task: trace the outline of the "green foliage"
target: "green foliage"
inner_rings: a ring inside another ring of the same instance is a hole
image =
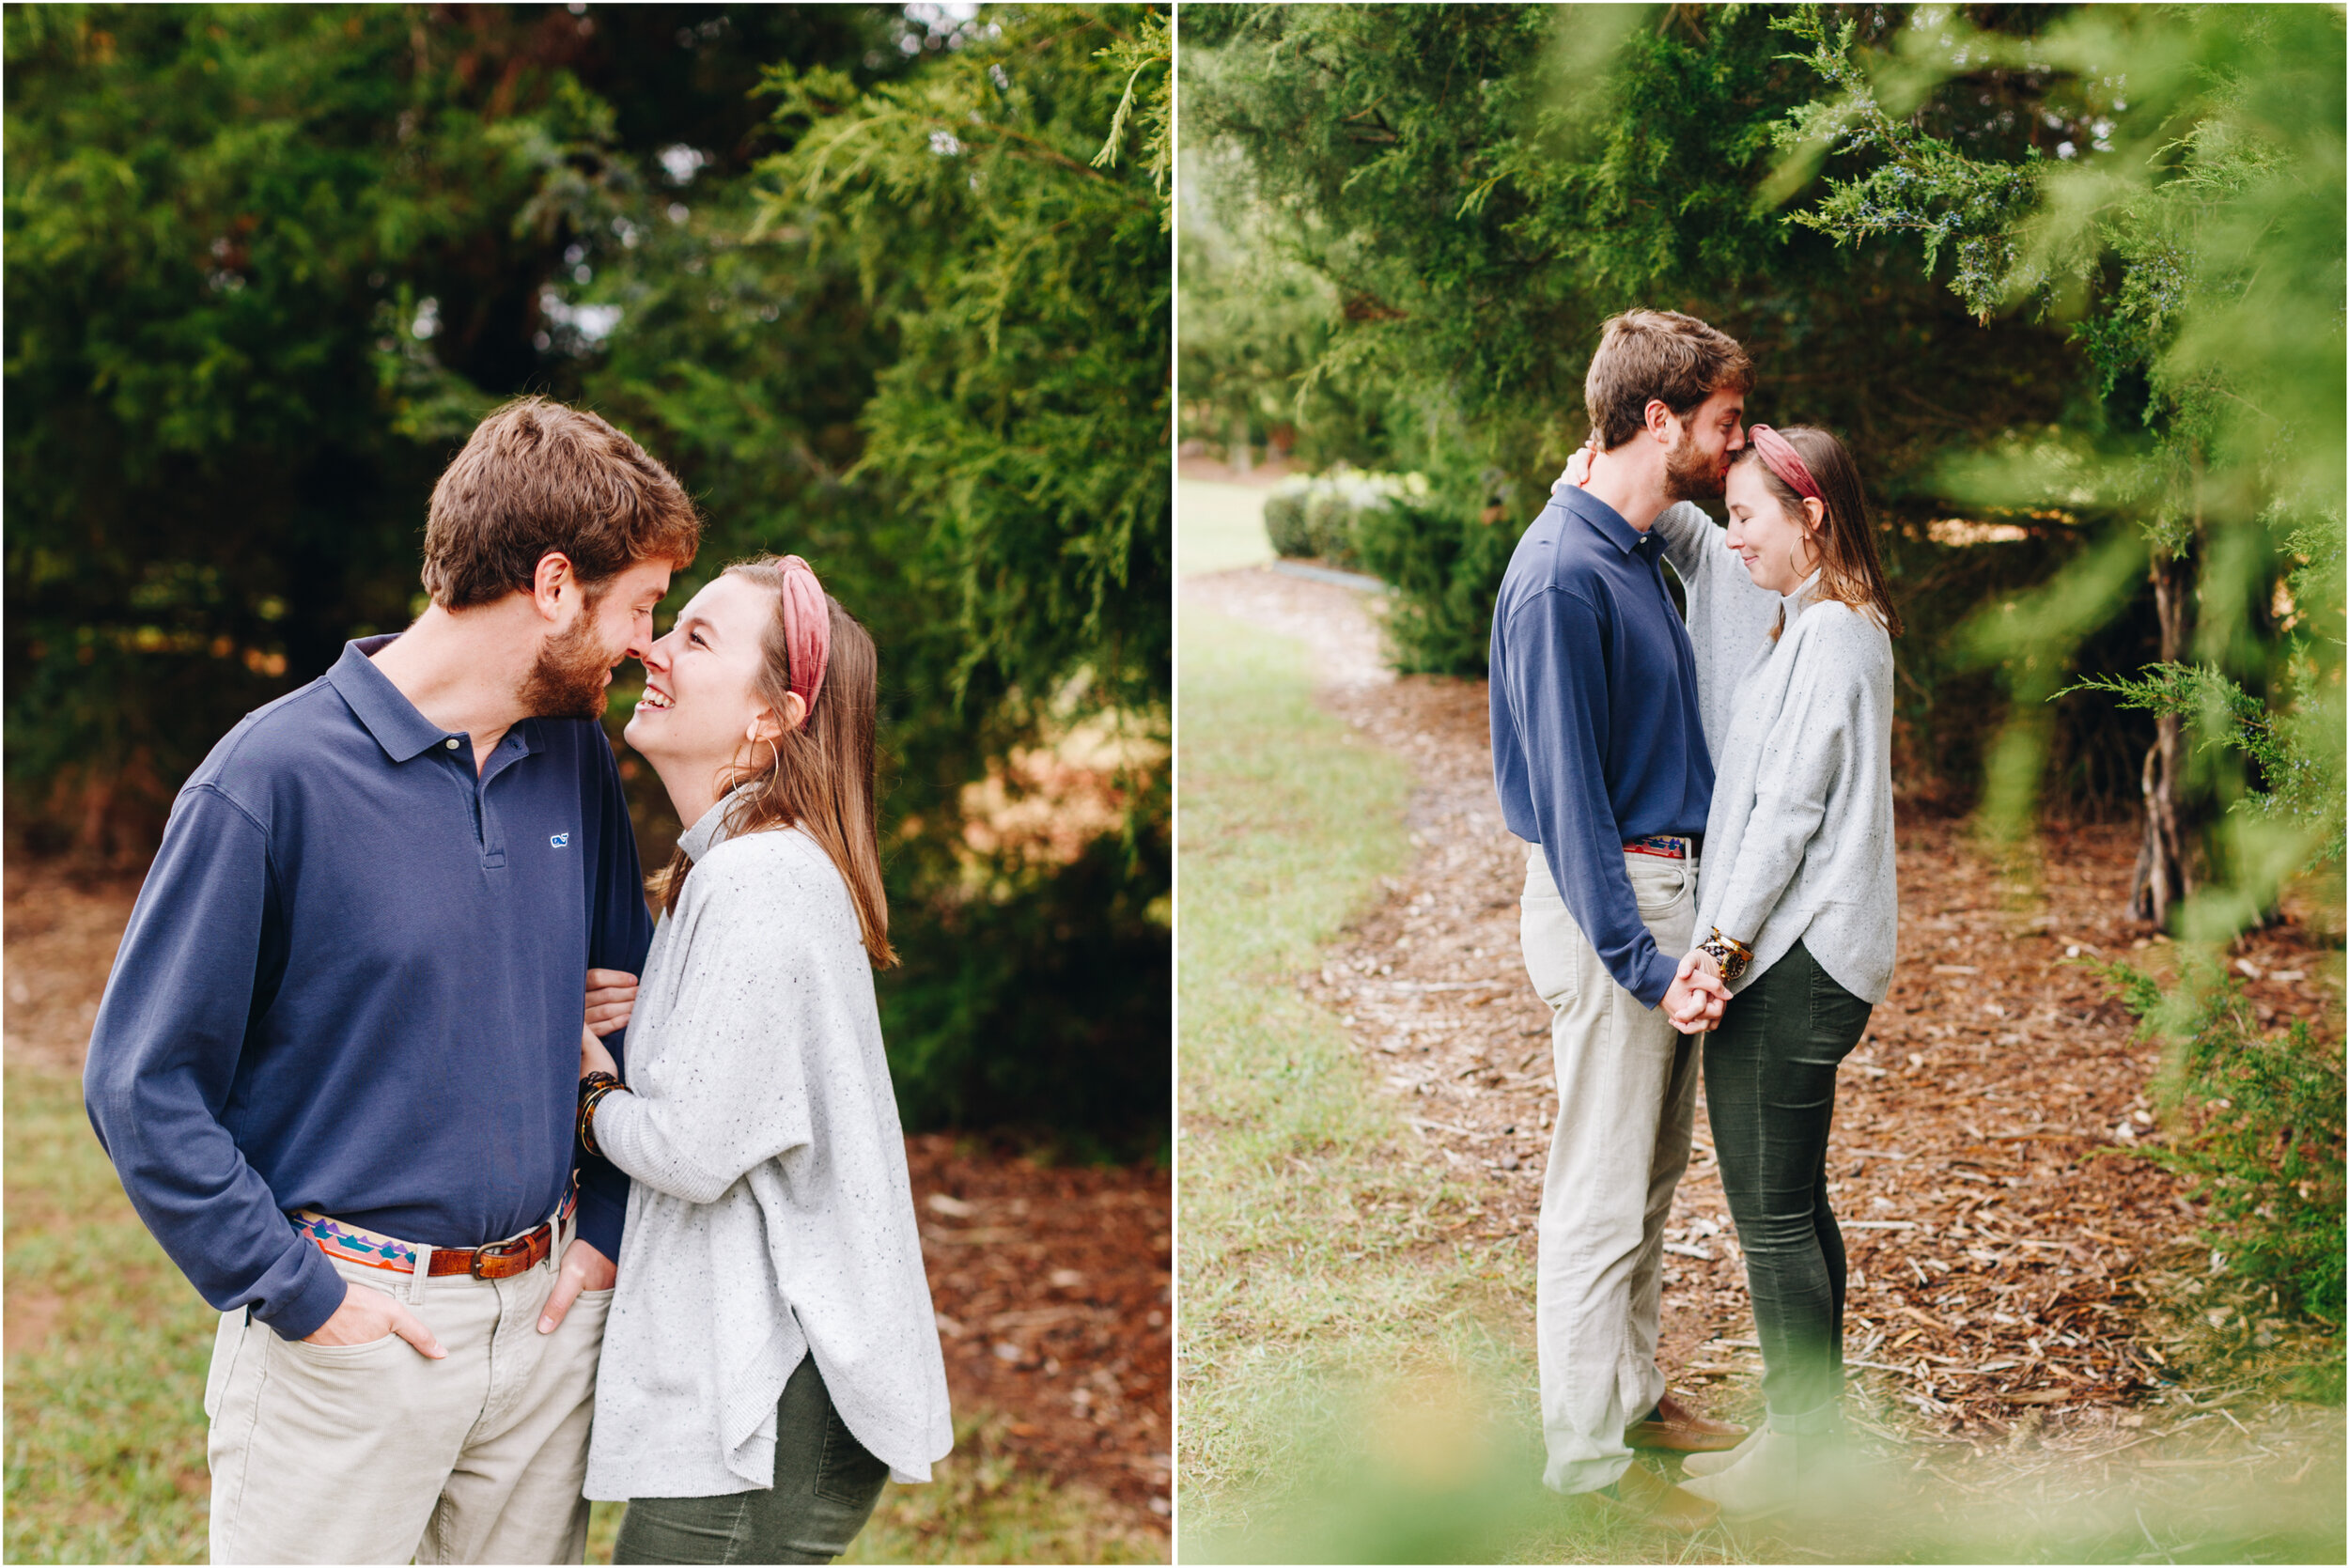
[[[2225,745],[2239,751],[2257,766],[2263,786],[2252,786],[2233,803],[2236,810],[2293,819],[2322,829],[2326,834],[2325,861],[2339,861],[2342,853],[2342,794],[2334,783],[2340,776],[2337,768],[2327,775],[2312,736],[2295,736],[2287,726],[2301,713],[2279,715],[2223,673],[2210,666],[2171,663],[2149,665],[2136,675],[2091,676],[2069,690],[2099,690],[2113,693],[2123,706],[2193,718],[2206,745]]]
[[[2087,541],[2077,515],[2038,506],[1998,515],[2030,535],[2028,543],[1950,547],[1931,536],[1932,522],[1964,513],[1942,469],[1947,453],[2101,417],[2060,325],[2010,317],[1984,325],[1908,259],[1783,224],[1755,194],[1773,173],[1776,126],[1815,92],[1815,80],[1771,26],[1774,8],[1209,7],[1184,16],[1184,433],[1221,444],[1244,418],[1252,440],[1284,437],[1306,461],[1456,475],[1443,484],[1505,509],[1499,542],[1511,544],[1585,430],[1580,382],[1602,319],[1632,304],[1685,308],[1740,336],[1759,359],[1752,418],[1834,427],[1853,447],[1885,533],[1879,544],[1907,620],[1898,699],[1905,788],[1963,801],[2003,699],[1996,676],[1959,659],[1949,634],[1978,605],[2001,603],[2076,556]],[[2139,741],[2100,699],[2075,696],[2063,704],[2056,741],[2070,788],[2134,800]],[[1402,625],[1418,615],[1441,634],[1406,634],[1423,667],[1482,672],[1483,635],[1463,603],[1415,609],[1417,585],[1394,596]],[[1392,575],[1466,599],[1451,570],[1463,544],[1447,520],[1435,525],[1429,563]],[[2142,662],[2135,624],[2109,633],[2122,660]]]
[[[1128,806],[1118,838],[1066,865],[1011,860],[993,866],[987,901],[974,901],[952,800],[1012,748],[1045,745],[1093,715],[1117,715],[1160,755],[1168,724],[1170,593],[1170,273],[1162,221],[1163,145],[1139,162],[1090,161],[1119,145],[1138,76],[1164,67],[1165,16],[1143,7],[1108,7],[1076,19],[1049,12],[984,12],[925,70],[863,90],[838,70],[775,69],[765,85],[795,143],[758,165],[751,234],[852,261],[865,304],[896,344],[858,421],[865,444],[846,478],[903,523],[863,541],[893,577],[906,660],[892,684],[909,699],[908,784],[900,818],[938,827],[902,838],[893,881],[933,908],[934,939],[909,955],[906,1002],[892,1015],[893,1047],[922,1084],[910,1104],[961,1121],[1025,1121],[1152,1148],[1164,1140],[1169,790],[1150,766],[1134,761],[1115,784]],[[1143,96],[1144,144],[1165,133],[1158,97]]]
[[[2226,1272],[2253,1290],[2273,1289],[2284,1306],[2339,1327],[2344,1310],[2344,1208],[2343,1115],[2345,1085],[2340,1046],[2315,1037],[2304,1020],[2275,1033],[2260,1030],[2245,990],[2215,964],[2192,962],[2174,987],[2124,964],[2096,965],[2141,1021],[2140,1037],[2164,1042],[2170,1055],[2160,1088],[2170,1138],[2143,1151],[2144,1157],[2192,1180],[2195,1196],[2207,1200],[2212,1228],[2204,1239],[2224,1255]]]
[[[1778,19],[1832,94],[1786,116],[1778,137],[1793,154],[1779,179],[1789,189],[1824,155],[1835,160],[1822,201],[1790,220],[1854,243],[1890,235],[1920,235],[1928,273],[1950,257],[1949,287],[1980,316],[2018,307],[2064,323],[2115,420],[2106,430],[2026,443],[1959,482],[1979,499],[2092,506],[2142,531],[2156,558],[2191,556],[2199,572],[2196,677],[2157,673],[2136,682],[2091,679],[2066,689],[2121,693],[2130,705],[2196,719],[2205,742],[2245,746],[2268,780],[2251,818],[2265,833],[2231,844],[2230,880],[2198,913],[2214,930],[2271,902],[2280,877],[2338,857],[2341,759],[2339,580],[2344,476],[2342,389],[2343,26],[2338,7],[2087,8],[2024,18],[2024,33],[1983,29],[1955,9],[1924,8],[1879,53],[1810,6]],[[1959,147],[1932,130],[1928,104],[1960,101],[1986,71],[2022,83],[2034,112],[2069,132],[2049,159],[2035,147]],[[2075,640],[2121,608],[2121,594],[2073,597],[2049,638]],[[2238,706],[2277,715],[2249,731],[2230,716]],[[2279,589],[2297,608],[2270,610]]]
[[[1386,512],[1400,504],[1428,495],[1429,488],[1424,475],[1364,473],[1341,465],[1319,476],[1296,475],[1280,482],[1265,499],[1263,518],[1269,541],[1278,554],[1294,557],[1317,557],[1342,568],[1361,566],[1361,536],[1372,514]]]
[[[1141,179],[1092,167],[1077,155],[1102,147],[1123,86],[1093,56],[1151,13],[1111,7],[1076,27],[1013,13],[909,81],[859,92],[837,71],[771,73],[778,123],[808,122],[792,149],[763,163],[759,233],[804,223],[815,244],[842,243],[853,252],[867,298],[879,298],[886,267],[902,297],[886,303],[902,343],[868,412],[864,470],[885,475],[894,501],[933,520],[931,572],[953,591],[967,650],[955,677],[961,689],[984,669],[1039,701],[1081,662],[1091,664],[1103,703],[1146,704],[1166,690],[1168,267],[1159,231],[1159,199]]]
[[[1315,484],[1310,476],[1293,475],[1279,482],[1265,498],[1263,505],[1263,520],[1268,542],[1278,555],[1291,558],[1309,557],[1316,553],[1315,541],[1306,520],[1307,504],[1315,491]]]
[[[1392,596],[1384,630],[1397,669],[1408,673],[1482,676],[1486,669],[1494,599],[1516,541],[1515,534],[1449,489],[1420,497],[1397,497],[1391,505],[1359,516],[1356,537],[1366,567],[1390,584]]]

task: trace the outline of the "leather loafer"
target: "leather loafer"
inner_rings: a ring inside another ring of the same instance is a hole
[[[1714,1502],[1700,1498],[1635,1462],[1626,1469],[1613,1487],[1612,1495],[1599,1494],[1606,1503],[1643,1525],[1682,1533],[1693,1533],[1715,1524],[1720,1512]]]
[[[1631,1448],[1684,1452],[1713,1452],[1734,1449],[1749,1436],[1744,1426],[1711,1421],[1688,1409],[1668,1392],[1660,1401],[1654,1416],[1631,1425],[1625,1433],[1625,1443]]]

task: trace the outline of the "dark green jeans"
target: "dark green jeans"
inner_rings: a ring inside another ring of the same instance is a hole
[[[1846,1269],[1843,1244],[1828,1200],[1826,1165],[1838,1067],[1864,1032],[1873,1007],[1831,980],[1800,942],[1729,1001],[1719,1026],[1706,1037],[1703,1068],[1708,1114],[1724,1189],[1745,1260],[1765,1368],[1764,1389],[1773,1429],[1798,1435],[1824,1435],[1836,1421],[1843,1375],[1842,1337]]]
[[[837,1415],[811,1353],[789,1379],[779,1402],[773,1484],[770,1488],[714,1497],[630,1500],[615,1545],[614,1563],[825,1563],[843,1552],[872,1514],[889,1474],[887,1465],[865,1450]]]

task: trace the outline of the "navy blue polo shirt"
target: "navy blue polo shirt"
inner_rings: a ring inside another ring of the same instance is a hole
[[[1509,831],[1541,847],[1567,908],[1617,983],[1650,1008],[1661,1001],[1681,955],[1662,955],[1640,916],[1623,858],[1623,843],[1650,834],[1700,834],[1708,815],[1714,771],[1702,728],[1692,644],[1660,572],[1664,540],[1633,528],[1610,506],[1577,487],[1555,495],[1519,539],[1497,598],[1491,637],[1490,715],[1495,784]]]
[[[183,786],[124,936],[97,1019],[84,1076],[87,1111],[140,1216],[207,1301],[223,1312],[244,1306],[286,1338],[305,1338],[332,1315],[346,1289],[325,1256],[285,1218],[302,1207],[432,1247],[475,1247],[536,1226],[559,1207],[574,1171],[574,1104],[586,968],[640,970],[652,933],[632,831],[610,744],[595,722],[534,718],[513,725],[476,775],[470,739],[430,723],[369,660],[391,636],[351,642],[327,675],[244,718]],[[617,1259],[627,1178],[603,1161],[582,1163],[580,1235]]]

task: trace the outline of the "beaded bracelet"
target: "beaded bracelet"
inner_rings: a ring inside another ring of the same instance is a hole
[[[578,1140],[587,1154],[602,1157],[592,1135],[592,1121],[597,1109],[609,1093],[626,1088],[619,1079],[607,1072],[594,1071],[580,1079],[577,1122]]]
[[[1708,940],[1698,945],[1698,950],[1713,956],[1719,965],[1724,983],[1735,984],[1746,971],[1754,957],[1751,949],[1745,944],[1723,935],[1718,927],[1713,927]]]

